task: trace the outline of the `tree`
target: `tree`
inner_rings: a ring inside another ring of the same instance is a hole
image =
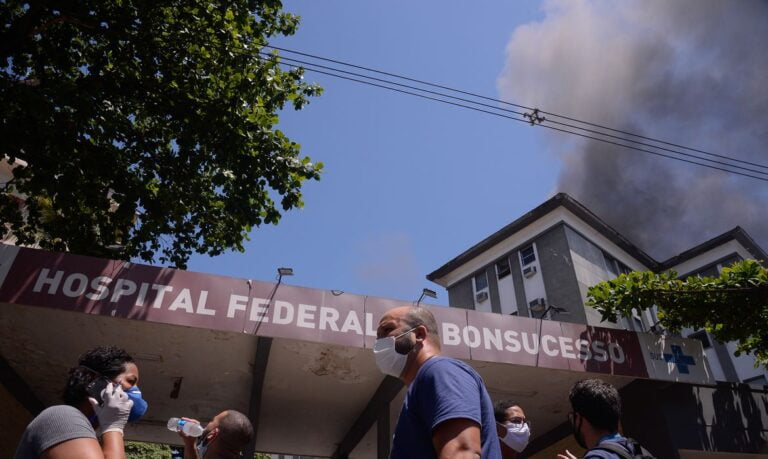
[[[125,448],[126,458],[131,459],[145,459],[168,458],[172,457],[172,450],[169,445],[143,442],[129,441],[125,441]]]
[[[300,110],[322,88],[302,82],[302,69],[281,70],[277,53],[262,52],[270,36],[294,34],[299,18],[283,12],[280,0],[147,0],[11,1],[0,2],[0,101],[0,160],[24,160],[28,165],[13,169],[13,178],[0,193],[0,217],[22,245],[38,243],[43,248],[100,256],[116,256],[109,248],[121,247],[117,255],[125,259],[133,257],[184,267],[193,252],[217,255],[228,249],[241,250],[251,228],[280,221],[281,213],[303,205],[301,187],[307,179],[318,179],[322,165],[300,155],[299,146],[277,129],[278,113],[287,103]],[[12,195],[26,197],[24,209]]]
[[[738,341],[736,355],[751,353],[756,357],[756,365],[768,363],[768,270],[755,260],[744,260],[722,270],[719,277],[704,277],[692,276],[680,281],[674,271],[661,273],[647,272],[631,272],[589,288],[587,303],[601,312],[603,320],[616,321],[618,316],[630,317],[633,310],[642,311],[657,305],[659,324],[675,333],[686,327],[706,330],[721,342]]]

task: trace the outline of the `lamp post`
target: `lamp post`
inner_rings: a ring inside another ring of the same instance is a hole
[[[259,336],[258,335],[256,345],[256,355],[254,363],[252,367],[252,384],[248,415],[252,425],[254,434],[245,449],[245,457],[252,458],[255,452],[255,444],[258,433],[259,425],[259,415],[261,407],[261,401],[266,371],[271,350],[272,338]],[[282,282],[283,277],[294,275],[293,268],[280,267],[276,270],[278,275],[277,281],[270,294],[267,303],[267,310],[271,307],[272,302],[277,291]],[[262,314],[252,334],[256,335],[263,319]],[[248,283],[249,289],[249,299],[252,283],[249,279]]]
[[[567,314],[569,313],[566,309],[551,305],[545,307],[543,304],[538,304],[530,308],[532,312],[541,312],[539,319],[540,320],[539,329],[537,336],[537,342],[536,367],[538,367],[539,358],[541,351],[541,343],[542,339],[541,335],[542,331],[544,317],[551,311],[561,314]]]
[[[286,267],[279,267],[277,270],[278,277],[277,278],[277,282],[273,288],[268,298],[267,305],[267,309],[271,308],[271,304],[278,289],[282,282],[283,277],[292,276],[294,275],[293,269]],[[256,334],[263,320],[259,320],[252,334]],[[249,298],[250,296],[250,291],[252,287],[251,281],[249,279],[248,283],[249,289]],[[247,321],[247,315],[245,320]]]
[[[423,288],[420,296],[416,302],[415,301],[415,305],[417,308],[420,304],[420,303],[425,296],[428,297],[435,299],[437,298],[437,293],[433,290],[425,288]]]

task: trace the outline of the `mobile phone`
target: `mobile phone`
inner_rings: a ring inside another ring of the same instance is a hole
[[[98,378],[86,386],[86,391],[90,397],[94,398],[97,401],[99,406],[103,406],[102,392],[106,387],[109,382],[106,378]]]

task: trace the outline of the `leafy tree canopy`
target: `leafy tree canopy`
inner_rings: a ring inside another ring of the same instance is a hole
[[[270,36],[294,34],[299,18],[283,11],[279,0],[109,0],[19,1],[0,1],[0,160],[23,160],[27,166],[14,167],[12,182],[0,186],[0,217],[22,244],[38,243],[44,248],[101,256],[115,256],[107,247],[122,245],[121,255],[183,267],[193,252],[217,255],[228,249],[243,250],[243,242],[254,225],[277,223],[283,211],[302,206],[301,186],[306,179],[318,179],[322,165],[300,155],[299,147],[276,128],[279,111],[288,103],[298,110],[322,89],[303,82],[301,69],[281,70],[276,52],[264,57],[259,55]],[[12,195],[26,197],[26,210],[22,210]]]
[[[757,360],[756,364],[768,364],[768,270],[755,260],[744,260],[722,270],[719,277],[703,277],[693,276],[683,280],[677,279],[677,274],[673,271],[663,273],[645,272],[630,272],[610,281],[603,282],[589,289],[587,303],[601,312],[603,320],[615,321],[618,316],[630,317],[633,310],[642,311],[657,305],[659,324],[675,333],[686,327],[706,330],[721,342],[738,341],[736,355],[743,353],[753,353]]]
[[[147,459],[168,458],[172,457],[172,450],[170,446],[162,444],[148,443],[144,442],[126,441],[125,444],[126,459]]]

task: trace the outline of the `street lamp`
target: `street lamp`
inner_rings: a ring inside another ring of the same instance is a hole
[[[428,297],[435,299],[437,298],[437,293],[433,290],[425,288],[424,287],[420,296],[416,302],[415,305],[417,308],[420,304],[420,303],[425,296]]]
[[[293,269],[291,268],[285,267],[281,267],[277,269],[278,275],[278,282],[279,284],[283,276],[293,276],[294,274]]]
[[[278,276],[277,281],[270,294],[267,301],[266,308],[269,309],[273,301],[275,295],[278,289],[282,282],[282,278],[285,276],[293,276],[294,272],[292,268],[286,267],[278,267],[277,272]],[[263,321],[263,315],[259,320],[256,326],[253,331],[254,336],[257,333]],[[252,282],[248,279],[249,293],[250,298],[250,291],[252,287]]]
[[[534,312],[542,312],[540,319],[543,319],[550,311],[554,311],[561,314],[566,314],[569,312],[565,309],[552,305],[546,306],[542,303],[538,303],[535,305],[530,307],[530,310]]]
[[[538,334],[537,337],[538,345],[537,343],[536,363],[535,367],[538,367],[539,358],[541,351],[541,343],[542,339],[541,335],[542,331],[544,317],[551,311],[561,314],[569,314],[568,310],[553,305],[545,306],[542,302],[530,307],[531,311],[536,312],[542,312],[539,318],[540,321]]]

